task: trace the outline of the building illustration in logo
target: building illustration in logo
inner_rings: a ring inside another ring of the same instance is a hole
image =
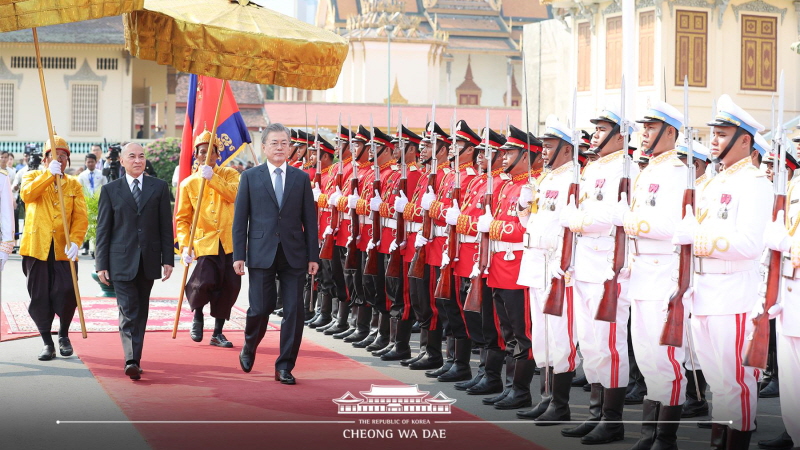
[[[338,414],[373,414],[377,413],[390,414],[416,414],[420,413],[435,414],[449,414],[451,410],[451,405],[457,401],[440,392],[433,396],[429,396],[429,392],[419,391],[418,385],[393,385],[389,386],[371,385],[371,390],[359,392],[363,398],[356,397],[348,391],[340,398],[331,400],[338,405]]]

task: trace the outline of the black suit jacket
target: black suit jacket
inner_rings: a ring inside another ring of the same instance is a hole
[[[138,273],[140,257],[144,264],[144,276],[149,279],[161,278],[161,265],[174,265],[174,242],[172,224],[172,214],[168,184],[164,180],[144,175],[142,183],[141,205],[138,209],[127,181],[127,177],[124,176],[102,187],[99,202],[96,235],[96,270],[108,270],[111,281],[132,281]]]
[[[261,165],[247,170],[241,174],[239,188],[235,204],[233,228],[234,261],[245,260],[247,267],[265,269],[272,266],[278,245],[280,243],[288,263],[294,268],[306,268],[309,262],[319,262],[319,255],[317,213],[309,177],[306,173],[287,164],[282,205],[279,209],[268,166],[265,162]]]

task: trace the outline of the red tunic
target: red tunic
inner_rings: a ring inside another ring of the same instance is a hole
[[[498,192],[497,204],[494,209],[493,214],[494,219],[490,227],[489,237],[492,242],[493,251],[488,272],[487,285],[492,288],[511,289],[528,289],[516,283],[519,273],[522,254],[521,245],[525,228],[520,222],[518,215],[518,201],[522,187],[528,182],[528,173],[523,173],[515,176],[508,182],[503,185]],[[498,247],[509,249],[497,251]],[[509,244],[515,246],[510,248]]]
[[[374,195],[374,166],[371,165],[364,177],[359,176],[359,190],[360,198],[357,204],[356,211],[360,217],[360,232],[357,246],[359,250],[366,251],[369,241],[372,240],[372,231],[373,227],[370,221],[372,212],[369,206],[371,200]],[[386,191],[389,178],[395,172],[394,165],[395,161],[391,160],[379,167],[379,176],[380,182],[379,195]]]
[[[445,172],[445,175],[441,181],[437,183],[438,189],[434,189],[438,198],[431,205],[429,212],[435,226],[442,228],[447,226],[445,219],[446,210],[452,205],[452,189],[456,180],[454,171],[447,169],[439,173]],[[442,259],[447,238],[443,232],[435,233],[435,237],[428,250],[426,263],[433,266],[437,267],[441,266]],[[461,181],[461,186],[467,186],[476,173],[472,167],[472,162],[462,164],[459,168]]]
[[[338,201],[336,207],[340,214],[342,220],[336,234],[335,244],[342,247],[346,246],[347,240],[350,235],[350,220],[347,196],[350,191],[350,179],[352,176],[353,171],[352,156],[343,161],[342,182],[342,186],[339,186],[342,196]]]
[[[334,180],[335,182],[335,175],[338,171],[338,165],[333,164],[321,170],[320,183],[320,187],[321,193],[318,199],[317,205],[318,209],[318,235],[320,240],[322,240],[322,235],[327,227],[331,225],[331,209],[328,205],[329,196],[335,191]]]

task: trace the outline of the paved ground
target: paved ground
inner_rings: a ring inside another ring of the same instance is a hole
[[[76,429],[72,424],[66,433],[64,425],[55,425],[57,420],[81,415],[82,420],[125,420],[124,414],[80,360],[80,356],[47,362],[37,361],[36,356],[41,348],[41,341],[37,338],[0,342],[0,449],[74,449],[81,448],[148,449],[147,445],[132,425],[97,426],[83,425]],[[471,396],[424,376],[423,372],[411,371],[395,363],[383,362],[360,349],[307,329],[304,338],[325,346],[406,383],[419,385],[421,391],[442,392],[457,400],[456,406],[489,421],[509,421],[499,425],[540,445],[553,449],[586,449],[577,440],[564,438],[559,434],[562,426],[538,427],[529,422],[515,420],[514,411],[499,411],[481,404],[481,397]],[[756,440],[774,437],[783,430],[778,399],[764,399],[758,403],[758,429],[751,442],[751,448],[756,448]],[[19,257],[14,255],[2,271],[1,301],[19,301],[28,299]],[[693,422],[680,425],[679,446],[685,450],[707,448],[710,431],[697,428]],[[90,276],[93,270],[93,260],[83,258],[78,266],[82,296],[95,296],[100,290]],[[580,420],[588,416],[588,393],[574,387],[571,391],[572,419]],[[178,296],[182,267],[166,282],[156,281],[152,296]],[[630,448],[638,437],[639,424],[626,424],[626,440],[601,448],[619,450]],[[641,405],[625,407],[624,420],[640,420]],[[238,305],[247,308],[247,278],[245,276]],[[227,335],[238,347],[244,338],[237,333]],[[538,380],[534,378],[533,385],[538,387]]]

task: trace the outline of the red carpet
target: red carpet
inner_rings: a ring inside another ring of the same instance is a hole
[[[299,381],[296,386],[284,386],[273,380],[274,361],[277,356],[279,333],[268,333],[259,348],[253,372],[245,375],[239,367],[238,356],[243,339],[243,333],[230,333],[226,336],[236,345],[234,349],[222,349],[209,346],[206,341],[202,344],[192,342],[184,332],[173,341],[167,332],[149,332],[146,336],[142,363],[143,379],[135,383],[123,375],[122,352],[119,337],[109,333],[92,334],[88,340],[74,339],[73,343],[81,359],[131,421],[151,421],[219,420],[228,421],[355,421],[350,424],[136,424],[137,428],[154,450],[195,448],[224,449],[274,448],[281,449],[315,448],[328,450],[368,448],[391,449],[441,449],[443,444],[452,449],[468,449],[488,444],[504,450],[542,448],[494,425],[488,424],[437,424],[438,420],[480,420],[454,406],[451,414],[375,414],[369,415],[337,414],[337,406],[331,399],[342,397],[348,391],[358,396],[360,392],[369,391],[372,384],[404,386],[403,384],[349,358],[306,340],[302,344],[298,364],[293,373]],[[393,438],[344,438],[345,430],[361,430],[365,433],[392,429]],[[369,419],[397,420],[426,419],[430,424],[412,425],[382,425],[360,422]],[[445,430],[445,439],[423,438],[424,430]],[[417,438],[400,438],[398,429],[417,431]],[[102,420],[101,417],[80,417],[73,420]],[[432,390],[430,396],[436,395],[439,390]]]

